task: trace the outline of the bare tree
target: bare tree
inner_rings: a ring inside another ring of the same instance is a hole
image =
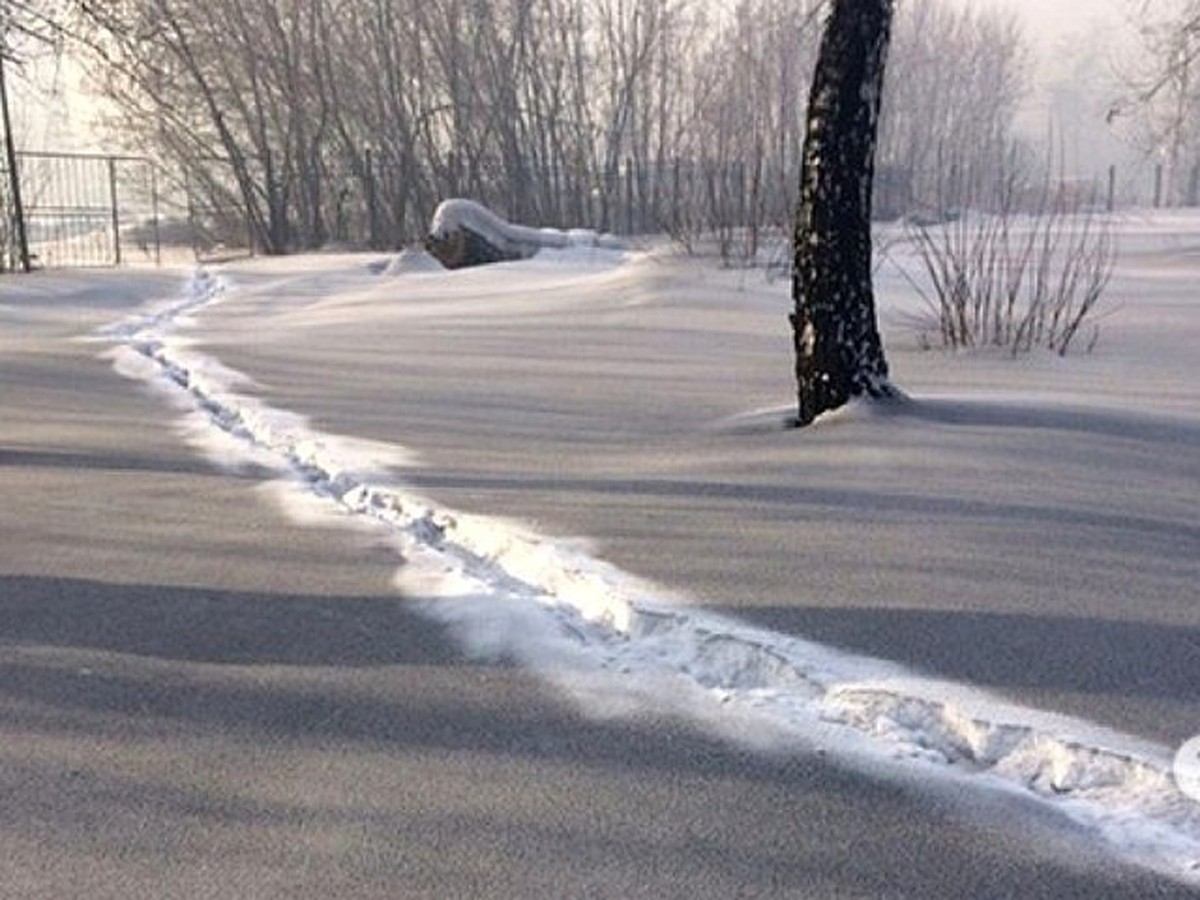
[[[36,45],[61,45],[65,30],[65,20],[70,4],[69,0],[0,0],[0,34],[4,35],[0,51],[7,58],[19,58],[23,49]]]
[[[796,113],[803,108],[805,92],[815,61],[823,1],[817,0],[741,0],[719,25],[716,39],[706,44],[689,88],[695,93],[696,113],[692,118],[690,156],[700,158],[700,180],[685,201],[702,212],[692,216],[692,225],[714,233],[722,259],[756,256],[763,227],[782,235],[790,231],[803,137],[803,117]]]
[[[944,212],[983,198],[1003,170],[1017,108],[1026,88],[1027,54],[1017,18],[1012,12],[953,7],[940,1],[901,5],[897,14],[882,116],[878,153],[880,170],[903,182],[895,186],[903,195],[889,205]]]
[[[793,325],[798,391],[798,424],[804,426],[857,395],[886,396],[892,393],[875,314],[872,279],[871,213],[875,150],[894,0],[834,0],[824,31],[809,100],[795,239],[794,302]]]
[[[1120,121],[1132,143],[1163,166],[1165,177],[1161,199],[1168,204],[1200,201],[1197,174],[1200,170],[1200,25],[1200,0],[1129,0],[1130,22],[1138,40],[1138,57],[1124,66],[1121,76],[1128,92],[1113,104],[1109,114],[1110,123]]]
[[[689,240],[715,232],[728,253],[755,256],[763,227],[788,232],[803,136],[798,114],[816,52],[819,15],[828,0],[742,0],[728,7],[699,0],[189,0],[75,0],[87,26],[80,35],[93,52],[95,76],[120,113],[113,135],[144,152],[151,150],[211,208],[236,210],[260,249],[273,252],[310,248],[357,234],[380,247],[419,237],[441,198],[467,195],[518,221],[630,231],[668,230]],[[882,149],[886,165],[924,174],[940,161],[920,122],[951,123],[946,151],[960,171],[982,170],[992,137],[1006,127],[998,86],[1013,82],[1014,53],[976,18],[914,13],[901,19],[900,38],[946,33],[959,42],[944,60],[903,49],[895,57],[916,91],[893,89],[896,111]],[[970,79],[944,71],[971,64]],[[955,91],[955,76],[973,86]]]
[[[3,167],[5,176],[0,187],[0,271],[18,266],[26,272],[32,268],[22,195],[22,180],[18,162],[8,91],[8,65],[19,61],[31,47],[50,45],[57,50],[61,45],[63,4],[59,2],[30,3],[25,0],[0,0],[0,118],[3,130]]]
[[[907,229],[925,278],[914,278],[902,264],[901,269],[927,305],[928,318],[916,320],[926,344],[928,331],[936,331],[941,346],[952,349],[984,347],[1006,348],[1014,355],[1042,346],[1065,357],[1086,327],[1091,333],[1089,348],[1098,337],[1098,326],[1093,327],[1101,298],[1110,280],[1116,260],[1116,242],[1111,220],[1094,212],[1087,198],[1073,194],[1062,180],[1046,177],[1030,215],[1018,212],[1015,182],[1001,187],[993,212],[983,213],[968,208],[955,220],[929,224],[909,223]]]

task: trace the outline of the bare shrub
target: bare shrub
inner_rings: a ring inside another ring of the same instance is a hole
[[[1118,251],[1112,218],[1098,212],[1061,183],[1052,190],[1044,190],[1030,212],[1018,212],[1011,196],[994,211],[963,210],[941,224],[910,220],[905,227],[925,278],[905,274],[927,305],[942,346],[949,349],[988,347],[1008,348],[1015,355],[1040,346],[1065,356],[1086,326],[1092,326],[1088,350],[1095,344],[1097,307],[1110,280]]]

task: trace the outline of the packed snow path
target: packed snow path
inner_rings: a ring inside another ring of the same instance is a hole
[[[220,277],[201,271],[193,277],[182,297],[107,328],[103,336],[116,342],[115,364],[125,374],[165,386],[222,446],[223,459],[270,468],[312,498],[393,535],[404,561],[397,578],[399,588],[481,654],[509,654],[580,696],[602,693],[686,713],[734,738],[747,717],[769,723],[776,731],[870,763],[926,768],[929,773],[1034,796],[1098,831],[1131,858],[1186,880],[1200,881],[1200,806],[1179,793],[1171,775],[1172,750],[1107,732],[1082,722],[1009,705],[968,687],[922,678],[882,661],[847,655],[794,637],[747,627],[670,600],[662,592],[572,546],[504,522],[445,509],[396,485],[353,439],[316,433],[302,417],[264,405],[241,389],[248,380],[193,349],[174,333],[190,314],[219,301],[228,287]]]

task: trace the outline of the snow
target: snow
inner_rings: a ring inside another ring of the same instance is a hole
[[[444,266],[434,257],[419,247],[407,247],[400,251],[383,269],[383,273],[387,275],[402,275],[406,274],[438,272],[444,271]]]
[[[1200,735],[1182,744],[1176,755],[1173,765],[1174,777],[1179,788],[1194,800],[1200,803]]]
[[[504,251],[526,257],[533,256],[540,248],[563,250],[574,247],[599,247],[607,249],[620,249],[622,243],[611,235],[601,235],[587,229],[574,229],[567,231],[545,228],[534,228],[508,222],[478,203],[467,199],[455,198],[443,201],[435,211],[430,228],[431,236],[445,237],[462,227],[468,228],[488,240],[491,244]]]
[[[646,708],[688,716],[733,741],[818,747],[870,768],[895,769],[1033,797],[1103,834],[1119,852],[1185,880],[1200,878],[1200,805],[1184,795],[1171,777],[1174,749],[1153,738],[998,697],[990,691],[711,611],[670,582],[653,581],[603,560],[587,541],[559,539],[485,509],[467,512],[406,485],[402,476],[447,465],[450,458],[389,439],[332,433],[300,412],[267,402],[263,385],[208,349],[252,324],[259,340],[284,344],[303,333],[323,347],[368,329],[465,328],[483,314],[517,334],[549,320],[668,323],[674,342],[710,344],[715,333],[732,346],[743,338],[745,304],[779,296],[665,252],[635,254],[521,230],[515,238],[548,248],[535,259],[469,272],[437,272],[412,251],[373,267],[356,257],[267,261],[195,273],[180,295],[103,330],[119,372],[157,385],[181,406],[185,435],[223,465],[268,467],[277,476],[271,492],[295,515],[311,520],[315,509],[390,536],[403,560],[396,577],[397,592],[446,625],[474,654],[514,658],[567,691],[596,716]],[[801,449],[779,427],[787,409],[750,390],[740,410],[724,408],[708,392],[642,419],[626,405],[643,441],[661,448],[695,442],[699,427],[751,457],[747,435],[777,432],[791,469],[827,466],[831,485],[848,465],[862,496],[830,488],[826,504],[863,504],[853,514],[916,531],[951,506],[926,486],[955,481],[955,512],[1004,499],[996,518],[963,518],[959,528],[1000,529],[1016,547],[1029,538],[1015,533],[1030,514],[1044,526],[1108,527],[1108,505],[1123,502],[1146,542],[1170,531],[1182,547],[1194,532],[1196,494],[1186,459],[1200,436],[1197,390],[1177,376],[1189,370],[1200,328],[1200,308],[1169,295],[1129,322],[1112,324],[1111,354],[1068,360],[951,359],[900,347],[897,381],[924,389],[885,405],[857,404],[828,419]],[[1153,221],[1127,226],[1138,259],[1122,271],[1125,286],[1172,278],[1170,252],[1200,243],[1196,220]],[[983,556],[956,557],[948,544],[886,550],[955,579],[954,568],[994,565]],[[1171,593],[1143,603],[1146,611],[1194,628],[1196,609]],[[665,348],[641,361],[637,375],[660,370],[682,385],[692,370]],[[883,271],[884,321],[917,303],[897,276]],[[455,203],[443,209],[434,230],[458,220],[498,229],[478,208]],[[533,356],[509,361],[535,384],[554,378],[554,360]],[[571,363],[613,375],[572,330]],[[741,549],[764,551],[759,566],[779,565],[770,546],[754,543],[760,524],[747,522]],[[663,451],[644,465],[661,471],[701,464]],[[654,527],[643,509],[617,513],[628,532]],[[372,363],[387,376],[421,360],[400,354]],[[1132,482],[1152,481],[1154,509],[1140,511]],[[1133,563],[1160,564],[1135,543],[1121,549]],[[478,453],[501,459],[507,448],[480,435]],[[577,411],[597,429],[610,428],[603,408]],[[609,384],[615,408],[642,385]],[[399,298],[394,280],[380,274],[420,274]],[[899,498],[876,487],[899,480],[916,493]],[[1023,467],[1032,457],[1058,480],[1031,477]],[[789,490],[764,467],[765,492]],[[827,549],[816,520],[809,525],[817,553]],[[487,372],[501,403],[504,372]],[[512,416],[507,428],[534,428],[533,419]],[[732,351],[707,363],[731,366]],[[690,312],[661,306],[668,295]],[[1123,608],[1110,611],[1116,621],[1134,614]],[[472,412],[448,408],[449,421]],[[721,480],[706,483],[720,496]]]

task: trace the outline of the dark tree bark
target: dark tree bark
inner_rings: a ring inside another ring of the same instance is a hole
[[[834,0],[823,36],[809,101],[796,228],[792,316],[798,389],[798,425],[807,425],[822,413],[839,407],[856,395],[885,396],[893,394],[876,321],[872,283],[871,209],[876,136],[894,0]]]

